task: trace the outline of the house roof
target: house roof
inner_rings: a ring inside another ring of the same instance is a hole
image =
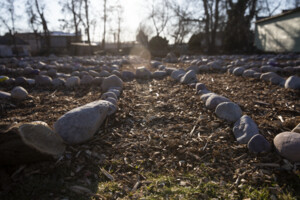
[[[3,36],[0,36],[0,44],[3,45],[13,45],[13,40],[12,36],[11,36],[7,34]],[[19,45],[28,45],[28,43],[21,39],[17,37],[16,38],[16,44]]]
[[[292,10],[284,11],[280,14],[265,18],[260,19],[255,22],[255,23],[259,23],[267,21],[278,18],[289,15],[295,13],[300,12],[300,7],[296,8]]]

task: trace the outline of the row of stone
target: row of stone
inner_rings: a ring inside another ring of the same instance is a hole
[[[123,88],[123,83],[121,79],[114,75],[112,75],[104,79],[101,87],[104,92],[101,97],[101,99],[76,108],[69,111],[60,117],[54,124],[54,129],[51,129],[45,122],[37,121],[29,123],[24,123],[16,125],[18,133],[24,143],[30,147],[43,154],[57,158],[63,154],[66,148],[66,144],[73,145],[82,143],[92,138],[103,123],[105,119],[117,111],[117,102]]]
[[[265,81],[270,82],[275,85],[278,85],[287,88],[291,89],[295,89],[299,90],[300,88],[300,77],[296,76],[291,76],[286,80],[282,77],[278,75],[278,74],[274,72],[270,72],[262,73],[256,71],[252,69],[246,69],[242,67],[238,67],[234,68],[230,68],[227,72],[236,76],[240,76],[253,78],[258,79]]]
[[[242,116],[242,111],[240,107],[236,104],[232,102],[227,98],[209,91],[203,83],[197,83],[197,79],[195,71],[191,70],[187,72],[181,69],[179,69],[172,72],[171,78],[184,84],[194,85],[198,95],[201,94],[200,99],[205,102],[205,106],[209,109],[214,110],[216,115],[220,118],[229,122],[234,123],[233,128],[233,132],[236,139],[238,143],[242,144],[246,144],[250,152],[255,153],[260,153],[269,152],[271,149],[271,144],[267,141],[263,135],[259,134],[259,130],[257,124],[249,116],[245,115]],[[277,151],[280,155],[284,157],[293,162],[300,162],[300,134],[295,132],[297,131],[300,132],[300,123],[297,127],[290,132],[284,132],[277,135],[274,139],[274,144]]]

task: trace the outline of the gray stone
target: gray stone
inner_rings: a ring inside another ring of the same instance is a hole
[[[119,77],[115,75],[111,75],[111,76],[104,78],[104,79],[101,85],[102,91],[105,92],[110,88],[116,87],[120,87],[122,90],[123,86],[123,82]]]
[[[101,99],[105,100],[106,99],[109,97],[113,98],[117,100],[118,99],[117,95],[113,92],[106,92],[101,95]]]
[[[52,83],[52,78],[48,76],[44,75],[38,75],[35,77],[35,81],[37,85],[51,85]]]
[[[199,73],[199,66],[195,65],[193,65],[189,66],[186,70],[186,71],[190,71],[191,70],[195,71],[195,73]]]
[[[100,101],[95,101],[80,107],[78,107],[68,112],[62,116],[55,122],[54,127],[55,132],[59,134],[66,143],[71,144],[77,144],[82,143],[92,138],[93,136],[100,127],[103,122],[107,116],[112,114],[116,111],[116,107],[111,103],[107,101],[103,100],[98,100]]]
[[[222,67],[220,61],[213,61],[211,62],[210,62],[207,64],[210,68],[211,69],[216,71],[221,69]]]
[[[157,67],[163,64],[162,63],[158,61],[152,60],[150,63],[151,67],[155,68],[159,68]]]
[[[269,72],[261,74],[260,79],[265,81],[269,81],[273,84],[280,85],[284,85],[285,81],[286,80],[277,74],[273,72]]]
[[[26,78],[24,77],[17,77],[15,80],[15,84],[18,85],[22,85],[27,84]]]
[[[252,137],[257,134],[259,134],[259,132],[258,128],[256,124],[249,116],[245,115],[235,122],[233,129],[233,132],[235,137],[238,142],[239,143],[243,144],[247,144]]]
[[[80,85],[80,78],[77,76],[73,76],[69,78],[68,78],[65,83],[66,87],[71,88],[71,87],[75,87]]]
[[[181,77],[183,77],[185,74],[186,73],[184,69],[180,69],[173,71],[171,74],[171,78],[175,80],[176,81],[180,81]]]
[[[104,78],[102,77],[95,77],[92,82],[93,85],[98,85],[99,87],[102,83]]]
[[[107,77],[111,75],[108,71],[104,70],[102,70],[99,74],[100,77]]]
[[[56,77],[57,73],[57,70],[52,68],[47,71],[47,75],[51,77]]]
[[[173,71],[174,71],[178,70],[176,68],[166,67],[165,70],[167,73],[167,75],[171,75]]]
[[[300,77],[296,76],[291,76],[286,80],[285,84],[285,88],[296,89],[296,90],[300,90]]]
[[[143,67],[138,67],[136,70],[136,78],[139,79],[144,79],[146,80],[151,79],[152,75],[152,74],[146,67],[142,66]]]
[[[261,73],[259,72],[257,72],[253,74],[253,78],[258,79],[260,79]]]
[[[23,72],[25,75],[29,75],[33,73],[33,68],[29,66],[27,67],[25,67]]]
[[[198,70],[199,68],[199,72],[208,72],[210,68],[208,65],[202,65],[200,66],[199,66]]]
[[[111,73],[121,78],[122,77],[121,72],[117,70],[113,70]]]
[[[240,118],[242,115],[242,111],[240,107],[236,104],[232,102],[223,102],[218,105],[215,110],[216,115],[220,118],[230,122],[235,122],[240,119]]]
[[[7,99],[11,98],[11,94],[7,92],[1,91],[0,92],[0,99]]]
[[[132,72],[128,71],[122,71],[121,74],[121,76],[124,82],[129,82],[134,80],[135,76],[136,75]]]
[[[105,99],[106,101],[110,102],[116,106],[117,106],[117,100],[115,98],[109,97]]]
[[[152,77],[155,79],[162,79],[167,76],[167,73],[164,71],[155,71],[154,73],[153,71]]]
[[[90,75],[94,77],[98,77],[99,75],[99,73],[93,70],[90,70],[88,71]]]
[[[270,65],[265,65],[260,68],[262,71],[263,72],[277,72],[278,70],[278,68],[276,68]]]
[[[158,68],[158,70],[165,70],[166,68],[166,66],[164,65],[159,65]]]
[[[71,76],[80,76],[80,72],[78,71],[73,71],[71,74]]]
[[[13,88],[11,92],[11,96],[13,99],[22,100],[26,99],[28,95],[28,92],[23,87],[19,86],[18,86],[14,88]]]
[[[195,88],[197,93],[199,92],[197,91],[203,90],[207,90],[206,86],[204,85],[206,84],[200,83],[196,83]]]
[[[54,78],[52,81],[52,85],[56,87],[65,85],[65,80],[62,78]]]
[[[34,85],[35,84],[35,80],[33,79],[26,79],[26,82],[30,85]]]
[[[186,73],[185,74],[185,75],[181,77],[180,82],[184,84],[196,83],[197,81],[197,77],[195,71],[191,70]]]
[[[295,132],[283,132],[279,134],[274,138],[274,145],[279,154],[287,159],[292,162],[300,162],[300,134]]]
[[[245,70],[242,75],[244,77],[254,77],[254,74],[257,72],[251,69],[247,69],[249,70]]]
[[[86,71],[81,71],[79,77],[82,78],[84,76],[89,75],[90,77],[90,74]]]
[[[220,95],[214,94],[212,95],[206,100],[205,105],[208,109],[214,110],[220,103],[226,102],[230,102],[231,101],[227,98]]]
[[[207,100],[210,96],[215,94],[216,93],[208,92],[203,94],[202,94],[200,98],[200,100],[202,100],[204,102],[208,101]]]
[[[247,145],[248,148],[250,152],[257,154],[260,153],[266,153],[270,151],[271,151],[271,145],[265,138],[265,137],[260,134],[256,134],[250,139]]]
[[[233,70],[233,74],[236,76],[242,76],[243,73],[245,69],[242,67],[237,67]]]
[[[80,83],[82,85],[91,85],[93,81],[94,78],[90,75],[85,75],[81,78]]]
[[[106,92],[113,92],[118,98],[120,96],[121,90],[122,89],[111,88]]]
[[[5,84],[10,85],[16,84],[15,83],[15,78],[10,78],[6,80],[5,79]]]

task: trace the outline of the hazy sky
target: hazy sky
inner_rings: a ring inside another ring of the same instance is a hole
[[[122,27],[121,38],[122,41],[134,41],[135,39],[136,31],[141,21],[145,21],[150,12],[152,0],[119,0],[123,7],[124,7]],[[46,9],[45,16],[49,26],[50,31],[61,31],[59,19],[62,19],[66,17],[61,11],[61,6],[58,1],[62,2],[66,0],[39,0],[40,4],[45,3],[46,5]],[[103,0],[90,0],[91,4],[90,19],[97,19],[96,29],[91,28],[91,37],[92,41],[99,41],[102,39],[103,21],[102,23],[103,9]],[[28,25],[28,19],[24,9],[26,9],[25,4],[26,0],[16,0],[16,13],[18,17],[16,25],[18,32],[27,32],[31,31]],[[112,33],[110,30],[112,26],[116,27],[115,21],[112,21],[107,23],[107,40],[113,41]],[[8,31],[4,27],[0,22],[0,34],[2,35]],[[282,5],[274,14],[282,12],[280,11],[287,7],[283,2]],[[107,0],[108,4],[112,4],[118,0]],[[183,0],[176,0],[180,3],[183,4],[187,1]],[[278,2],[282,0],[273,0]],[[71,32],[75,32],[72,29]],[[3,1],[5,0],[0,0],[0,2]]]

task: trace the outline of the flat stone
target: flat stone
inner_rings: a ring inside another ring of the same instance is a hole
[[[285,84],[285,88],[295,89],[296,90],[300,90],[300,77],[296,76],[291,76],[286,80]]]
[[[221,103],[225,102],[229,102],[231,101],[227,98],[220,95],[214,94],[210,96],[206,101],[205,106],[209,109],[213,110]]]
[[[136,70],[136,78],[138,79],[142,79],[147,80],[151,79],[152,75],[152,74],[146,67],[142,66],[143,67],[138,67]]]
[[[197,81],[197,79],[196,72],[192,70],[191,70],[186,73],[185,74],[185,75],[181,77],[180,82],[184,84],[196,83]]]
[[[242,75],[244,77],[253,77],[256,72],[257,71],[255,71],[251,69],[247,69],[249,70],[245,70]]]
[[[7,99],[11,98],[11,94],[7,92],[1,91],[0,92],[0,99]]]
[[[65,83],[66,87],[71,88],[71,87],[75,87],[80,85],[80,78],[77,76],[73,76],[69,78],[68,78]]]
[[[39,85],[51,85],[52,83],[52,78],[48,76],[44,75],[37,75],[35,78],[36,84]]]
[[[286,158],[287,159],[292,162],[300,162],[300,134],[295,132],[283,132],[279,134],[274,138],[274,145],[277,151],[281,156]]]
[[[27,90],[20,86],[16,86],[18,87],[13,88],[11,92],[11,96],[13,99],[22,100],[26,99],[28,95],[28,94]]]
[[[123,82],[119,77],[115,75],[111,75],[111,76],[104,78],[104,79],[101,85],[102,91],[105,92],[110,88],[116,87],[120,87],[122,90],[123,86]]]
[[[233,132],[236,139],[238,143],[243,144],[247,144],[252,137],[257,134],[259,134],[259,130],[256,124],[249,116],[245,115],[235,122],[233,129]]]
[[[92,138],[103,122],[107,116],[112,114],[116,111],[116,107],[111,103],[107,101],[103,100],[98,100],[85,105],[74,109],[68,112],[62,116],[55,122],[54,127],[56,133],[58,133],[67,144],[77,144],[82,143]]]
[[[232,102],[223,102],[218,105],[215,110],[216,115],[220,118],[230,122],[235,122],[240,119],[240,118],[242,115],[242,111],[240,107],[236,104]]]
[[[122,71],[121,74],[122,80],[125,82],[130,82],[134,80],[135,76],[136,75],[132,72],[128,71]]]
[[[271,145],[265,138],[265,137],[260,134],[256,134],[250,139],[247,145],[248,148],[250,152],[257,154],[260,153],[266,153],[270,151],[271,151]]]

